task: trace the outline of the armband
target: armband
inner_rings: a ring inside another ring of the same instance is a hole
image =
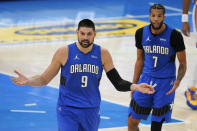
[[[182,22],[188,22],[188,14],[182,14]]]
[[[122,79],[119,74],[115,68],[113,68],[113,69],[107,72],[106,74],[109,79],[114,86],[118,91],[130,91],[131,90],[130,87],[132,84],[131,82],[127,81]]]

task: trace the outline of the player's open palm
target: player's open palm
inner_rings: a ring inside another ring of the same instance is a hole
[[[27,77],[26,77],[17,71],[15,69],[14,72],[19,76],[15,78],[10,78],[14,84],[21,85],[19,86],[26,85],[27,85],[27,81],[28,81]]]
[[[154,88],[152,86],[145,83],[141,83],[141,84],[136,85],[135,91],[136,90],[143,93],[152,94],[154,93]]]

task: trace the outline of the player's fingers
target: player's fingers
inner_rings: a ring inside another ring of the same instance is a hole
[[[153,91],[146,88],[143,90],[140,91],[147,94],[153,94],[154,92]]]
[[[173,88],[168,92],[167,91],[166,95],[170,95],[171,93],[175,91],[175,88]]]
[[[152,90],[147,90],[146,93],[148,94],[152,94],[156,91]]]
[[[155,92],[154,89],[150,89],[152,90],[148,90],[147,93],[149,94],[153,94]]]
[[[17,81],[14,83],[20,86],[25,85],[25,82],[23,81]]]
[[[153,94],[154,92],[154,88],[152,86],[148,85],[146,85],[145,87],[144,85],[143,92],[149,94]]]
[[[10,78],[14,84],[17,84],[18,82],[19,81],[15,78]]]
[[[10,78],[12,81],[16,79],[14,77],[10,77]]]
[[[19,76],[24,76],[16,70],[13,71]]]
[[[24,83],[24,81],[22,81],[18,78],[16,78],[10,77],[10,78],[14,84],[21,85],[25,84]]]
[[[154,87],[145,83],[143,83],[144,88],[147,88],[149,90],[154,91]]]
[[[146,88],[147,88],[151,91],[154,91],[154,87],[150,85],[147,85]]]
[[[9,78],[14,82],[18,81],[17,80],[17,78],[11,77]]]

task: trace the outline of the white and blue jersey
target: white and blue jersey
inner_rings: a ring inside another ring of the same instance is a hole
[[[66,63],[62,68],[61,66],[61,84],[60,82],[58,105],[63,106],[67,106],[83,108],[87,108],[98,107],[100,106],[101,98],[99,90],[99,83],[102,75],[103,69],[101,57],[101,47],[95,44],[94,44],[92,49],[89,53],[85,54],[78,49],[76,45],[76,43],[68,45],[69,50],[68,59]]]

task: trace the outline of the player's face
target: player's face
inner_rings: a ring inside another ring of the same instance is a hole
[[[80,45],[84,48],[88,48],[89,46],[93,44],[94,40],[95,35],[96,37],[96,33],[92,28],[84,27],[80,27],[77,31],[78,41]]]
[[[162,27],[164,19],[165,19],[165,17],[162,9],[151,9],[151,12],[149,18],[150,18],[151,26],[154,30],[158,30]]]

